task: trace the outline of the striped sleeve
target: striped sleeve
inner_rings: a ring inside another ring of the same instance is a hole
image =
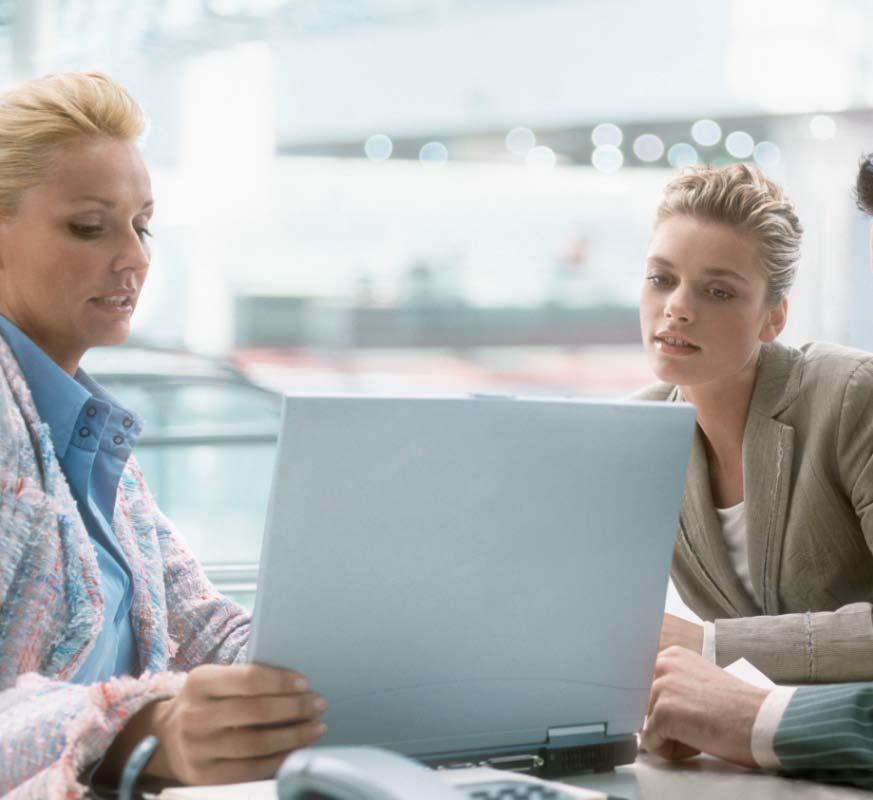
[[[800,687],[795,691],[783,714],[773,740],[773,749],[784,773],[830,783],[847,783],[873,790],[873,683],[857,683]]]

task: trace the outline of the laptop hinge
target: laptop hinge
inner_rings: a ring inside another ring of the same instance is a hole
[[[557,744],[564,746],[573,746],[601,740],[606,736],[607,726],[605,722],[548,728],[548,743]]]

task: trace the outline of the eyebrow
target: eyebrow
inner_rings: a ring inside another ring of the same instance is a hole
[[[96,202],[108,208],[113,208],[116,204],[113,200],[96,195],[83,195],[73,199],[72,202],[86,202],[84,201]],[[150,199],[143,204],[142,209],[144,210],[154,206],[154,199]]]
[[[713,266],[704,268],[704,275],[711,277],[724,277],[734,279],[746,284],[749,283],[748,279],[740,273],[733,270],[721,267]],[[660,256],[650,256],[647,260],[665,268],[671,270],[675,269],[674,264],[667,259]]]

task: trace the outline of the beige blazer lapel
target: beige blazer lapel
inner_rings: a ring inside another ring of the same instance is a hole
[[[802,376],[798,351],[774,344],[763,348],[744,436],[743,459],[745,511],[750,576],[763,613],[769,615],[781,614],[778,588],[792,477],[794,437],[794,428],[775,419],[797,396]]]
[[[747,423],[743,456],[745,509],[750,577],[764,615],[779,615],[778,585],[790,490],[794,436],[794,428],[772,419],[751,414]],[[753,480],[746,480],[746,476],[754,476]]]
[[[682,592],[686,571],[691,571],[691,584],[704,587],[708,595],[717,605],[710,610],[717,617],[746,616],[757,615],[760,611],[739,580],[730,561],[712,499],[708,463],[702,432],[697,427],[692,443],[687,472],[685,492],[681,503],[678,538],[672,573],[678,587]],[[675,386],[664,398],[666,402],[686,402],[680,388]]]
[[[711,594],[719,597],[726,615],[741,616],[753,616],[759,614],[760,610],[743,586],[734,569],[729,557],[712,499],[708,463],[702,435],[698,428],[695,435],[689,460],[688,480],[681,507],[680,520],[680,546],[686,551],[687,563],[697,574],[699,581],[708,588]]]

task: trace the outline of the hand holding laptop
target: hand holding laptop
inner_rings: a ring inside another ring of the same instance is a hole
[[[107,757],[108,762],[123,763],[131,744],[150,734],[157,735],[161,744],[143,773],[152,777],[192,784],[232,783],[272,777],[290,751],[313,744],[323,733],[326,727],[318,720],[326,705],[324,699],[310,691],[306,678],[293,671],[251,664],[234,665],[205,665],[191,670],[179,695],[151,704],[134,717],[113,745]]]

